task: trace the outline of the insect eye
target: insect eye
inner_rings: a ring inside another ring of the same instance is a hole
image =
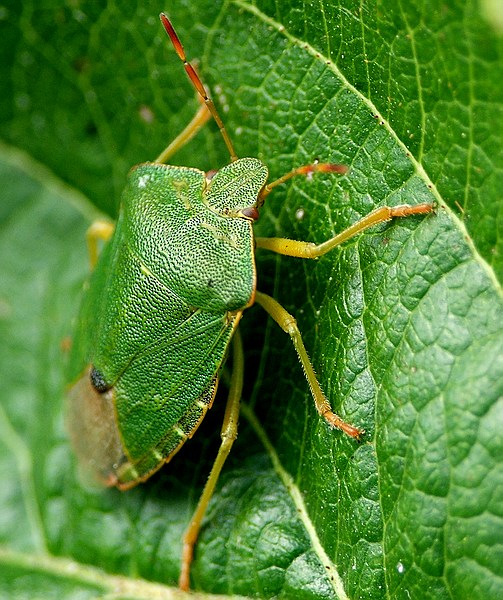
[[[219,171],[215,169],[213,169],[206,172],[205,176],[207,183],[209,183],[217,173]]]
[[[259,216],[259,212],[256,206],[251,206],[246,208],[245,208],[240,211],[240,215],[243,217],[251,220],[254,221],[258,220]]]

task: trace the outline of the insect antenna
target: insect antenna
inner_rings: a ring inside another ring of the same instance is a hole
[[[204,101],[213,118],[218,126],[225,143],[229,152],[232,163],[237,160],[237,156],[225,126],[212,100],[208,95],[204,86],[196,71],[187,60],[184,49],[169,19],[165,13],[161,13],[160,16],[161,21],[172,43],[177,54],[182,61],[185,69],[193,85]]]

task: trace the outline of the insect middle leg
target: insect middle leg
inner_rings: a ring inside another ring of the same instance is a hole
[[[289,313],[273,298],[263,293],[256,291],[255,299],[257,303],[261,305],[285,332],[289,334],[301,363],[313,397],[317,411],[330,425],[339,428],[351,437],[358,439],[365,432],[347,423],[331,410],[332,409],[321,388],[306,350],[298,327],[295,318]]]
[[[183,590],[188,590],[190,585],[190,567],[192,562],[194,549],[205,513],[214,491],[222,469],[237,435],[240,402],[243,384],[244,366],[244,358],[241,338],[238,328],[233,336],[233,357],[232,372],[228,396],[221,433],[221,444],[217,455],[195,511],[183,538],[182,560],[179,587]]]

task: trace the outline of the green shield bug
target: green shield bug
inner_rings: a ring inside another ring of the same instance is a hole
[[[336,236],[320,244],[281,238],[255,238],[252,227],[269,192],[294,176],[320,172],[345,174],[346,167],[329,163],[315,163],[299,167],[268,184],[268,169],[258,158],[238,158],[228,132],[194,68],[187,61],[182,46],[167,16],[161,13],[161,21],[202,101],[194,119],[154,162],[138,165],[129,174],[116,227],[97,222],[89,231],[90,256],[94,269],[84,294],[70,359],[71,385],[68,395],[68,416],[73,444],[79,457],[103,484],[126,490],[152,476],[193,435],[213,401],[221,368],[233,340],[233,369],[221,437],[221,445],[195,513],[184,536],[180,588],[189,589],[192,556],[202,519],[236,434],[243,375],[243,355],[237,327],[244,310],[257,301],[291,338],[301,363],[317,409],[326,422],[358,440],[363,431],[344,422],[333,410],[320,387],[295,320],[276,300],[256,290],[255,248],[264,248],[283,255],[315,259],[369,227],[392,218],[432,212],[432,205],[380,207]],[[166,161],[211,118],[216,121],[230,155],[230,163],[211,176],[197,169],[166,165]],[[98,258],[97,243],[99,238],[108,240]]]

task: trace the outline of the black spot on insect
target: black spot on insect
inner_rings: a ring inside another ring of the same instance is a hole
[[[93,366],[90,372],[90,377],[91,383],[97,392],[103,393],[109,390],[112,386],[106,383],[103,374],[99,371]]]

